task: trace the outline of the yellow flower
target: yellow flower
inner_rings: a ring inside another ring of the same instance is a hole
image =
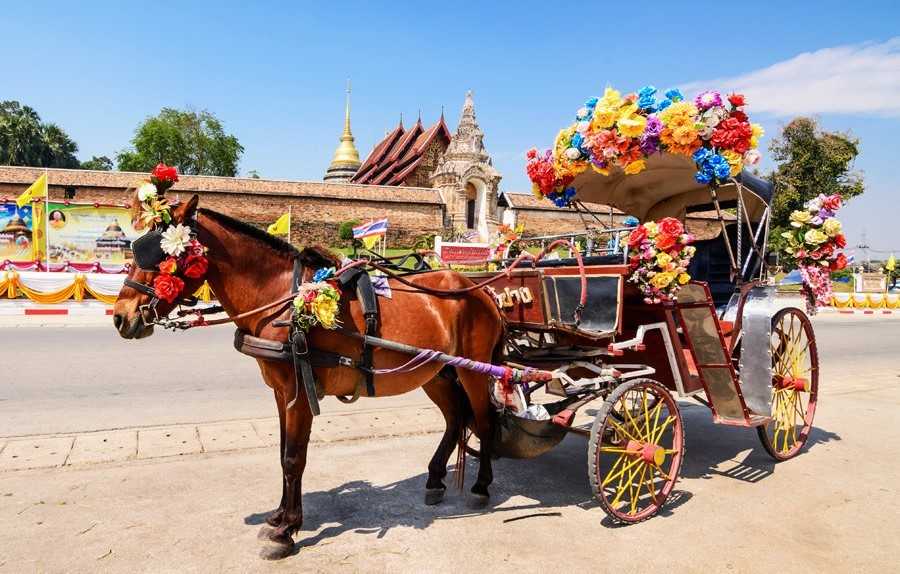
[[[537,184],[533,184],[532,188],[532,192],[534,196],[538,199],[543,199],[544,197],[543,193],[542,193],[539,185]]]
[[[614,89],[607,87],[604,92],[604,94],[600,102],[603,105],[610,108],[617,108],[621,106],[622,101],[620,92]]]
[[[637,114],[627,114],[629,115],[620,116],[617,123],[619,131],[623,136],[631,138],[638,138],[643,134],[647,121],[645,117]]]
[[[685,273],[681,273],[680,275],[679,273],[677,280],[679,284],[683,285],[689,282],[691,278],[689,274]]]
[[[338,324],[337,316],[338,310],[338,301],[330,297],[324,293],[319,293],[310,305],[312,313],[315,315],[321,325],[327,329],[334,329]]]
[[[841,222],[835,218],[829,218],[824,221],[823,226],[823,230],[829,237],[833,237],[841,233],[842,227]]]
[[[743,165],[743,155],[731,150],[726,150],[720,154],[730,163],[730,176],[737,176],[741,172]]]
[[[804,210],[796,210],[791,213],[790,217],[791,225],[798,228],[809,222],[813,216],[808,211]]]
[[[652,278],[650,280],[651,285],[659,289],[662,289],[670,285],[675,278],[675,274],[670,272],[664,272],[662,273],[658,273]]]
[[[610,172],[609,169],[603,168],[601,168],[596,165],[595,166],[592,162],[591,166],[594,171],[602,175],[607,176],[608,176]]]
[[[827,241],[828,237],[826,234],[817,229],[809,229],[804,235],[804,240],[807,244],[814,245],[818,245]]]
[[[658,231],[658,227],[655,221],[650,221],[643,224],[648,233],[649,238],[655,237]]]
[[[765,133],[763,127],[759,124],[754,123],[750,125],[752,133],[750,143],[751,148],[755,148],[758,147],[758,142],[759,138],[763,137]]]
[[[629,163],[624,169],[624,173],[631,175],[639,173],[645,169],[646,165],[644,160],[636,160]]]
[[[593,118],[591,125],[592,130],[606,129],[611,127],[615,122],[617,118],[617,113],[613,108],[604,106],[598,104],[594,111]]]
[[[664,252],[659,252],[656,257],[657,263],[659,266],[665,268],[668,264],[672,262],[672,257],[668,253]]]
[[[657,115],[664,124],[669,125],[674,120],[683,122],[685,117],[689,118],[692,123],[698,112],[696,107],[693,103],[686,101],[680,101],[671,105]]]

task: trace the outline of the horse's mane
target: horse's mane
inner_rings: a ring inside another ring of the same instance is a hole
[[[292,257],[299,257],[304,265],[316,269],[329,266],[340,267],[340,258],[328,249],[318,245],[304,247],[301,251],[289,243],[257,227],[219,212],[204,208],[198,208],[199,212],[229,229],[250,237],[264,244],[278,253]]]

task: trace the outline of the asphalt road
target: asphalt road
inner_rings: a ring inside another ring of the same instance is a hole
[[[278,416],[272,392],[263,382],[255,360],[233,350],[233,329],[226,327],[193,330],[180,333],[158,332],[146,339],[135,341],[124,340],[115,331],[110,321],[108,325],[61,327],[0,327],[0,351],[4,370],[0,376],[0,437],[84,431],[146,426],[271,417]],[[421,391],[403,397],[362,401],[355,405],[345,406],[330,398],[323,407],[326,412],[363,408],[380,410],[398,405],[431,404]]]

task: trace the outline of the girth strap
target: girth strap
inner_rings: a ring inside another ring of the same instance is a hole
[[[379,314],[376,294],[369,275],[363,268],[357,268],[344,273],[340,277],[340,281],[343,286],[347,286],[353,282],[357,296],[362,307],[366,326],[366,336],[377,336]],[[359,369],[363,372],[367,396],[371,397],[375,396],[373,361],[373,347],[363,340]]]

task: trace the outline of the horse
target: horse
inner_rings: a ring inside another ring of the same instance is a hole
[[[263,338],[287,342],[289,328],[278,322],[290,318],[290,303],[248,316],[244,314],[291,295],[296,258],[303,265],[302,281],[308,281],[316,269],[339,265],[339,260],[324,248],[310,247],[301,250],[253,226],[213,210],[199,208],[197,195],[171,209],[172,224],[190,225],[207,251],[208,268],[205,277],[223,309],[241,331]],[[496,303],[483,289],[471,289],[473,281],[451,270],[437,270],[406,276],[406,287],[391,279],[392,297],[379,299],[380,338],[484,362],[495,360],[502,349],[504,322]],[[410,372],[375,375],[376,397],[399,395],[421,387],[441,411],[447,426],[429,463],[425,504],[437,504],[444,498],[448,459],[457,445],[461,452],[469,428],[481,441],[477,479],[471,490],[470,505],[487,506],[492,475],[490,439],[493,435],[496,415],[490,399],[490,376],[433,362],[421,365]],[[264,558],[277,559],[291,554],[294,535],[302,526],[301,486],[314,416],[306,401],[304,386],[296,381],[294,367],[286,362],[256,358],[265,384],[273,390],[280,423],[280,458],[283,477],[281,503],[268,516],[259,536],[266,544],[261,553]],[[154,311],[146,307],[151,296],[127,283],[150,286],[159,272],[132,266],[114,307],[113,323],[124,339],[140,339],[152,335],[157,317],[168,317],[179,303],[159,301]],[[353,394],[363,373],[348,367],[314,367],[314,373],[325,395],[341,397]],[[315,327],[307,334],[310,348],[330,351],[358,359],[361,354],[360,342],[339,331]],[[365,333],[365,320],[359,300],[344,292],[339,317],[343,331]],[[410,356],[378,347],[372,355],[375,368],[392,368],[408,363]],[[186,279],[183,293],[194,293],[205,278]],[[428,293],[428,289],[445,290],[445,294]],[[135,196],[136,222],[139,202]],[[448,296],[446,290],[462,290]]]

